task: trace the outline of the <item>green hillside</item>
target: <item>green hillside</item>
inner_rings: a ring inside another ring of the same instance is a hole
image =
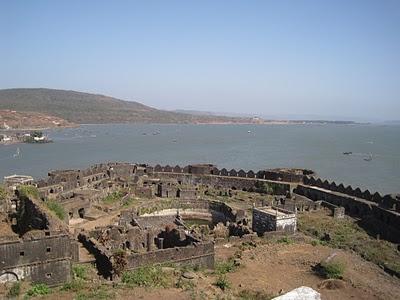
[[[7,109],[19,111],[25,111],[45,113],[51,115],[62,118],[71,122],[81,124],[86,123],[90,124],[103,123],[122,123],[126,122],[139,123],[244,123],[250,121],[247,119],[213,116],[203,116],[186,114],[160,110],[146,106],[140,103],[131,101],[125,101],[102,95],[92,94],[73,91],[46,89],[39,88],[37,89],[8,89],[0,90],[0,109]]]

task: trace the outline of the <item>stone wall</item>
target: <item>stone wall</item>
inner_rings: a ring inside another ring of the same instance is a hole
[[[334,205],[344,207],[346,214],[354,217],[361,218],[360,224],[362,224],[371,231],[392,242],[400,242],[400,214],[396,211],[388,210],[378,205],[378,203],[359,198],[342,193],[329,190],[323,188],[301,185],[296,188],[296,192],[309,198],[316,201],[321,200],[328,202]]]
[[[345,208],[340,206],[335,205],[331,203],[324,201],[320,201],[322,206],[327,208],[330,210],[331,210],[333,218],[338,219],[343,219],[345,215]]]
[[[349,185],[346,187],[342,184],[337,185],[334,181],[330,183],[328,180],[316,179],[313,177],[309,177],[305,176],[304,179],[304,184],[307,185],[319,187],[324,189],[359,198],[364,199],[368,201],[374,202],[381,207],[386,209],[395,211],[400,212],[400,199],[393,195],[389,195],[381,196],[378,192],[372,193],[368,190],[363,191],[359,188],[354,188]]]
[[[24,279],[37,283],[45,283],[49,285],[61,284],[69,280],[71,268],[71,254],[70,239],[66,225],[51,214],[40,200],[31,195],[28,195],[18,190],[18,202],[16,216],[17,223],[14,229],[19,233],[10,239],[3,237],[0,243],[0,276],[1,280],[15,279],[18,280]]]
[[[65,234],[60,235],[46,236],[42,238],[29,240],[25,239],[11,242],[7,242],[0,244],[0,257],[2,258],[0,262],[0,274],[8,272],[12,272],[17,275],[18,281],[23,279],[37,283],[45,283],[49,285],[54,285],[63,283],[69,280],[71,267],[71,253],[69,236]]]
[[[223,189],[241,190],[248,191],[256,191],[262,183],[269,184],[274,187],[274,192],[277,194],[285,195],[290,192],[291,188],[289,183],[271,181],[263,179],[239,177],[235,176],[227,176],[205,175],[200,175],[185,173],[161,172],[155,172],[154,175],[163,179],[173,178],[179,181],[183,184],[192,185],[204,185],[216,188]]]
[[[252,230],[260,235],[264,234],[265,232],[276,231],[284,232],[289,233],[293,233],[296,231],[297,225],[296,215],[294,213],[280,209],[274,208],[280,212],[284,213],[284,215],[280,214],[278,215],[265,211],[265,208],[253,208]]]
[[[127,269],[135,269],[147,265],[167,263],[166,262],[187,265],[196,265],[212,269],[214,268],[214,244],[211,242],[200,242],[190,246],[161,249],[145,253],[137,254],[133,254],[128,257],[128,262]]]

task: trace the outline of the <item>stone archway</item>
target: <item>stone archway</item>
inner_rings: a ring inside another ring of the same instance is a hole
[[[6,272],[0,275],[0,283],[13,282],[15,282],[19,280],[17,275],[13,272]]]

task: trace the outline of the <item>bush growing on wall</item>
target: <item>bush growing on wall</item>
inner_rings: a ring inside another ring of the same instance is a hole
[[[39,198],[39,192],[37,188],[37,187],[29,185],[22,185],[18,187],[18,193],[20,197],[24,197],[28,198],[30,197]]]
[[[59,219],[64,220],[65,220],[66,216],[65,210],[61,204],[53,200],[46,200],[45,203],[48,209],[52,211]]]

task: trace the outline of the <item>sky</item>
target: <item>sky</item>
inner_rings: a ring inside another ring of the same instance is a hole
[[[91,92],[139,102],[162,109],[183,109],[263,115],[304,115],[320,117],[332,116],[339,119],[400,120],[400,0],[387,0],[305,1],[301,0],[257,1],[218,0],[208,1],[41,1],[0,0],[0,88],[43,87]]]

